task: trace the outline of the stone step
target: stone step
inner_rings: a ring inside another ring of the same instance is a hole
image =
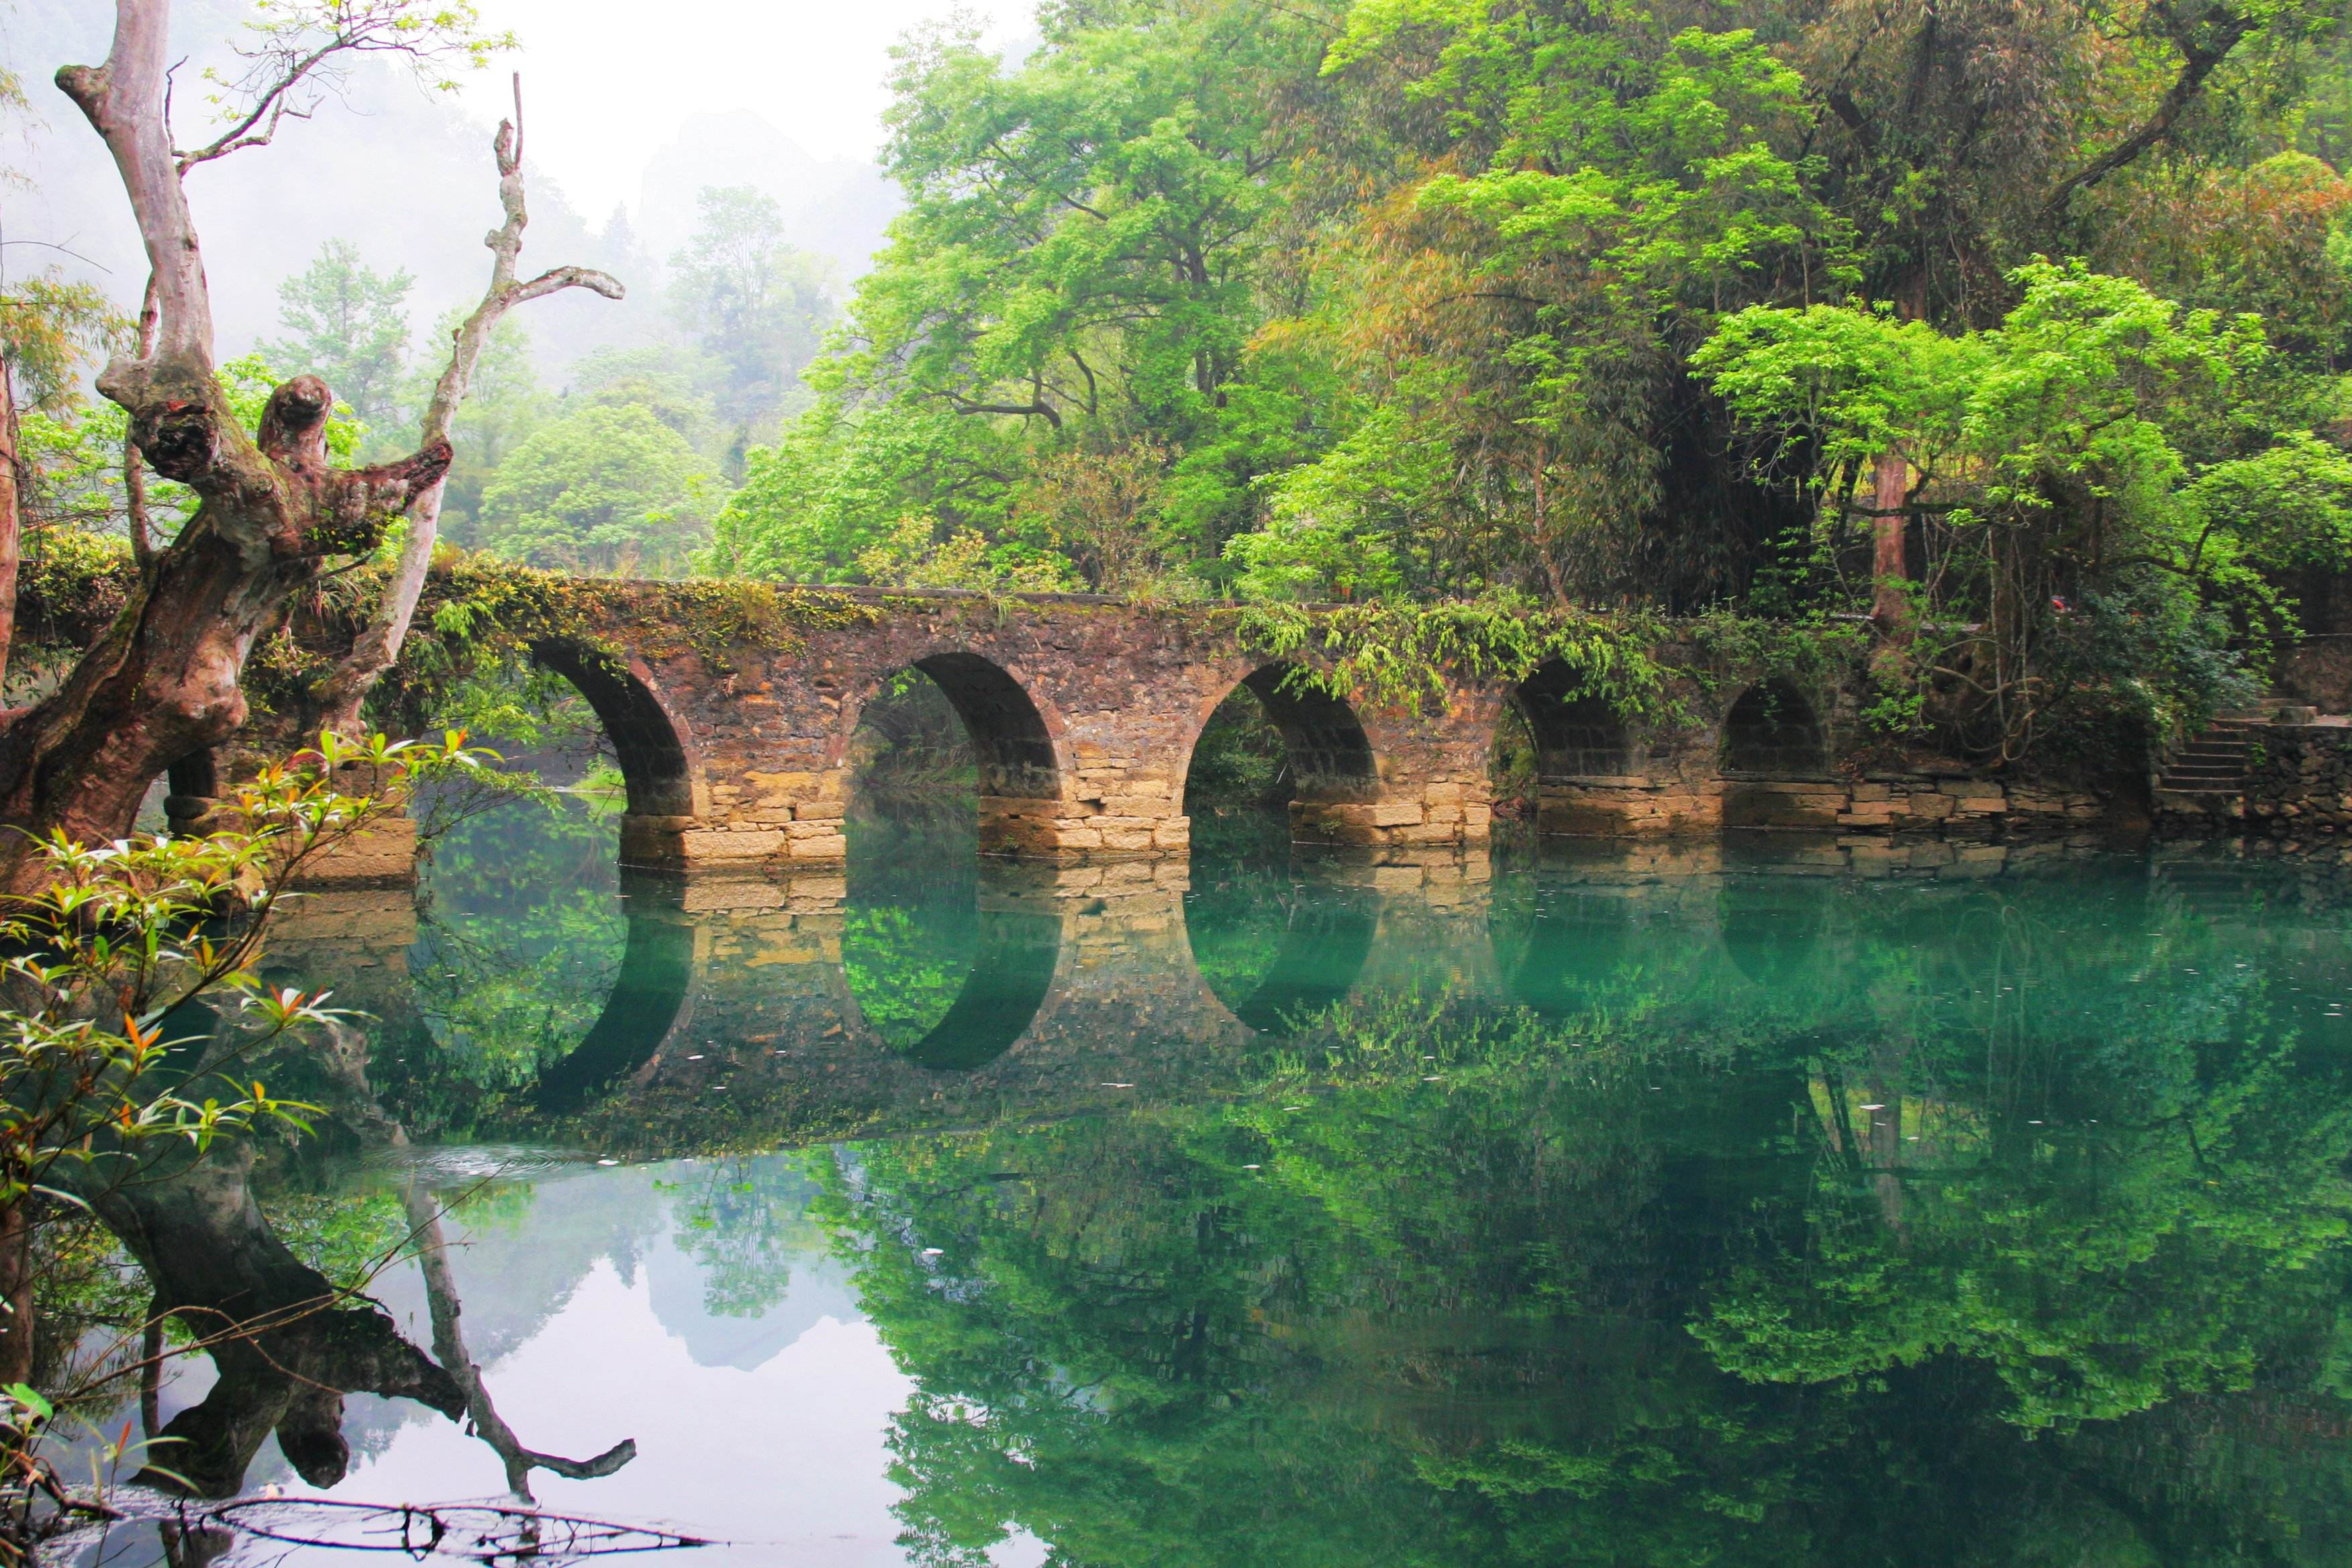
[[[2156,786],[2157,810],[2196,815],[2231,815],[2237,809],[2243,789],[2252,745],[2260,731],[2286,703],[2285,699],[2267,695],[2249,706],[2217,714],[2203,731],[2187,740],[2168,759]]]
[[[2157,811],[2196,816],[2231,816],[2236,815],[2241,800],[2241,791],[2235,787],[2215,788],[2192,786],[2177,789],[2160,784],[2154,792],[2154,806]]]

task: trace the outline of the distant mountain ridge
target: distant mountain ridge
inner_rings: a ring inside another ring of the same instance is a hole
[[[656,236],[677,237],[659,253],[665,256],[696,226],[698,193],[711,186],[749,186],[778,201],[793,244],[834,260],[845,282],[865,272],[883,241],[887,224],[902,205],[898,188],[876,162],[852,159],[819,161],[757,112],[739,110],[690,116],[672,141],[654,153],[645,173],[633,224],[649,248],[657,247]]]

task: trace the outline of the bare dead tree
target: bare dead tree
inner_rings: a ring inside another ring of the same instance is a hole
[[[58,831],[89,841],[126,833],[149,783],[174,763],[227,739],[247,717],[239,679],[255,643],[280,626],[298,592],[317,578],[329,557],[373,552],[393,520],[444,478],[452,455],[446,438],[427,439],[412,457],[367,468],[339,470],[329,462],[323,434],[332,393],[319,378],[301,375],[274,390],[257,433],[248,434],[235,416],[215,375],[213,321],[198,237],[181,182],[189,168],[255,141],[252,129],[187,154],[175,151],[167,114],[169,0],[117,0],[115,33],[104,65],[63,68],[56,79],[110,150],[148,254],[154,313],[152,348],[111,362],[97,380],[100,392],[127,411],[130,438],[157,474],[189,486],[199,504],[176,538],[148,559],[121,614],[48,699],[0,718],[0,821],[24,831],[0,839],[0,889],[20,886],[34,873],[25,837]],[[483,47],[463,0],[397,27],[383,18],[418,8],[415,0],[320,0],[306,16],[322,33],[314,47],[267,55],[252,89],[255,102],[289,103],[344,50],[396,47],[404,30],[412,59]]]
[[[425,413],[421,440],[426,446],[447,442],[451,420],[466,395],[491,334],[504,315],[518,305],[571,288],[583,288],[614,300],[625,297],[622,284],[602,272],[572,265],[554,268],[528,280],[518,280],[517,264],[528,219],[522,158],[522,112],[519,76],[514,84],[515,119],[500,123],[493,142],[504,223],[484,238],[494,258],[490,281],[477,309],[454,331],[451,355]],[[408,510],[408,531],[397,563],[371,617],[349,653],[320,688],[319,697],[320,725],[348,735],[361,731],[360,708],[370,689],[397,659],[432,561],[446,480],[437,480],[420,492]]]

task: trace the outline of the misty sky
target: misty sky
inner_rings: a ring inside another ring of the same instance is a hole
[[[225,350],[241,353],[279,331],[279,286],[331,241],[354,245],[375,270],[413,275],[410,309],[418,330],[478,292],[484,259],[479,238],[497,212],[487,129],[508,110],[509,71],[522,72],[534,199],[530,264],[582,259],[592,232],[625,203],[640,250],[627,282],[636,293],[629,310],[562,299],[535,307],[530,326],[545,370],[653,330],[660,264],[688,240],[702,185],[751,184],[781,202],[792,242],[828,258],[845,279],[860,273],[896,204],[897,191],[869,163],[880,146],[891,46],[916,26],[951,16],[954,0],[477,0],[487,23],[517,33],[521,49],[464,79],[457,103],[423,94],[389,67],[361,72],[350,101],[327,103],[314,121],[289,125],[276,145],[207,166],[190,180]],[[111,25],[110,0],[0,0],[0,58],[28,84],[29,113],[0,118],[0,201],[16,269],[48,268],[95,283],[127,307],[144,274],[135,228],[102,147],[49,83],[58,63],[102,58]],[[215,63],[253,0],[173,0],[174,51]],[[990,46],[1002,51],[1034,38],[1034,0],[962,0]],[[186,102],[179,122],[185,138],[205,130],[200,102]]]
[[[646,157],[696,111],[745,109],[758,112],[817,157],[866,156],[879,145],[888,47],[907,29],[955,9],[952,0],[478,0],[486,19],[520,34],[522,52],[467,88],[468,108],[488,120],[502,112],[509,68],[523,71],[530,154],[557,178],[579,210],[598,215],[635,197]],[[963,0],[996,45],[1029,33],[1034,0]]]

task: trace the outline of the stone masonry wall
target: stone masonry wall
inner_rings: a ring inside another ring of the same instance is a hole
[[[1268,668],[1239,646],[1225,617],[1067,595],[1029,595],[1014,610],[973,595],[845,594],[866,613],[852,625],[812,630],[789,647],[730,649],[730,673],[715,678],[695,652],[630,660],[625,689],[607,692],[599,710],[612,731],[621,710],[658,711],[676,742],[618,745],[632,796],[622,836],[625,859],[656,865],[837,862],[845,856],[851,742],[862,708],[897,671],[916,667],[939,683],[963,719],[981,760],[981,837],[985,851],[1060,859],[1180,858],[1189,851],[1190,822],[1181,798],[1193,745],[1213,710],[1238,685]],[[1491,819],[1486,762],[1498,697],[1468,690],[1420,714],[1357,712],[1341,704],[1267,703],[1291,742],[1303,787],[1293,813],[1302,839],[1369,847],[1483,843]],[[664,626],[659,584],[646,584],[635,613],[622,605],[610,635],[626,643],[637,625]]]
[[[2241,815],[2243,831],[2273,837],[2308,838],[2352,834],[2352,726],[2341,722],[2263,726],[2252,743]]]

